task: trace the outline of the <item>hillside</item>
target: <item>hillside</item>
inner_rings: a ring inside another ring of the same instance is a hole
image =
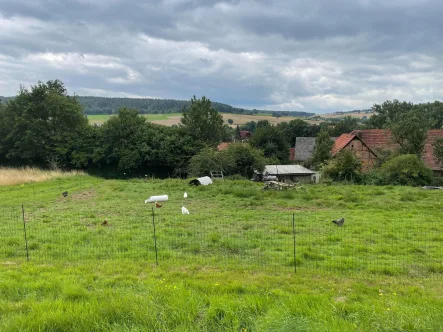
[[[190,101],[169,99],[134,98],[114,98],[83,96],[77,96],[78,100],[85,107],[85,114],[115,114],[117,110],[123,107],[131,108],[139,110],[143,114],[161,114],[180,113],[184,107],[187,107],[190,103]],[[252,115],[267,115],[274,114],[274,116],[282,116],[307,117],[315,115],[314,113],[293,111],[277,112],[270,110],[259,110],[255,109],[251,110],[235,107],[225,104],[216,102],[212,102],[213,107],[220,112],[225,113]],[[4,103],[13,97],[0,97]]]
[[[342,119],[347,116],[364,120],[370,118],[374,113],[371,109],[368,109],[364,110],[355,110],[346,112],[340,111],[329,113],[318,115],[324,119]]]

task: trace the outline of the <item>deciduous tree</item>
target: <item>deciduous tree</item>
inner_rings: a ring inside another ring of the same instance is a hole
[[[414,109],[398,116],[396,120],[389,122],[390,127],[394,141],[400,146],[400,153],[405,154],[415,154],[420,157],[422,154],[427,136],[427,133],[430,127],[430,121],[426,114],[419,109]]]
[[[66,143],[81,139],[81,135],[88,125],[81,106],[75,97],[68,96],[65,88],[62,82],[57,80],[44,83],[40,82],[29,90],[21,86],[18,96],[9,102],[2,110],[0,116],[0,154],[5,155],[7,159],[24,164],[30,164],[44,166],[58,166],[54,161],[63,160],[65,164],[60,166],[66,166],[70,158],[71,151],[64,149]]]
[[[326,161],[331,158],[331,150],[334,143],[326,130],[323,130],[318,133],[314,152],[312,160],[312,164],[315,168],[319,166]]]
[[[278,158],[281,163],[287,162],[289,158],[289,145],[282,131],[275,126],[269,124],[258,127],[254,134],[253,134],[251,138],[250,143],[253,147],[263,150],[265,158],[270,158],[274,157]]]
[[[226,130],[223,119],[220,113],[211,106],[211,101],[204,96],[200,99],[198,99],[194,96],[191,100],[191,104],[183,110],[183,116],[181,120],[181,124],[187,132],[197,140],[200,140],[210,145],[215,146],[222,140],[225,135]]]

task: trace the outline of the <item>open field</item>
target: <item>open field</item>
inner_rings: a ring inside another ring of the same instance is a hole
[[[443,317],[443,258],[442,192],[407,187],[337,186],[305,186],[305,190],[275,192],[263,191],[260,184],[244,181],[224,181],[205,187],[189,187],[184,180],[107,180],[86,176],[78,176],[29,185],[0,187],[0,331],[172,331],[442,331]],[[155,264],[151,204],[144,204],[144,199],[155,194],[168,194],[170,199],[155,214],[159,266]],[[29,263],[25,256],[20,204],[24,204],[29,255]],[[294,274],[292,217],[294,213],[296,229],[296,272]],[[346,224],[340,229],[329,221],[344,216]],[[189,209],[191,215],[181,215],[182,204]],[[70,193],[65,199],[60,194],[64,189]],[[182,193],[186,190],[189,197],[184,201]]]
[[[180,113],[173,113],[169,114],[144,114],[148,121],[153,122],[162,121],[166,121],[170,119],[171,118],[176,118],[180,119],[181,116]],[[112,117],[112,115],[100,114],[98,115],[88,115],[89,122],[95,124],[102,124]]]
[[[283,117],[277,118],[270,115],[244,115],[228,113],[221,113],[226,123],[230,119],[234,120],[234,125],[242,125],[247,122],[254,121],[267,120],[272,123],[275,124],[283,122],[289,122],[297,117]],[[148,121],[158,124],[169,126],[175,125],[180,123],[181,115],[180,113],[172,113],[170,114],[144,114]],[[108,120],[112,115],[88,115],[89,123],[102,124]],[[302,118],[307,120],[310,118]]]
[[[367,118],[371,117],[373,113],[357,112],[353,113],[346,113],[342,114],[338,113],[333,113],[321,114],[319,115],[323,118],[344,118],[345,116],[349,116],[358,118],[360,119],[366,116]]]

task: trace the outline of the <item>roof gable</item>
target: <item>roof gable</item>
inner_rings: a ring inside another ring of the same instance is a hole
[[[352,140],[356,138],[357,136],[353,134],[342,134],[342,135],[338,137],[336,141],[335,141],[331,151],[332,156],[334,156],[349,144]]]

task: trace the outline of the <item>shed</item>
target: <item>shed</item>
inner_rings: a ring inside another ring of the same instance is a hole
[[[189,185],[193,185],[197,186],[202,185],[206,186],[213,183],[211,178],[207,176],[203,177],[191,180],[189,183]]]
[[[261,175],[261,178],[271,177],[277,177],[278,181],[283,182],[290,182],[311,183],[313,175],[315,175],[315,172],[304,167],[300,165],[267,165]]]

